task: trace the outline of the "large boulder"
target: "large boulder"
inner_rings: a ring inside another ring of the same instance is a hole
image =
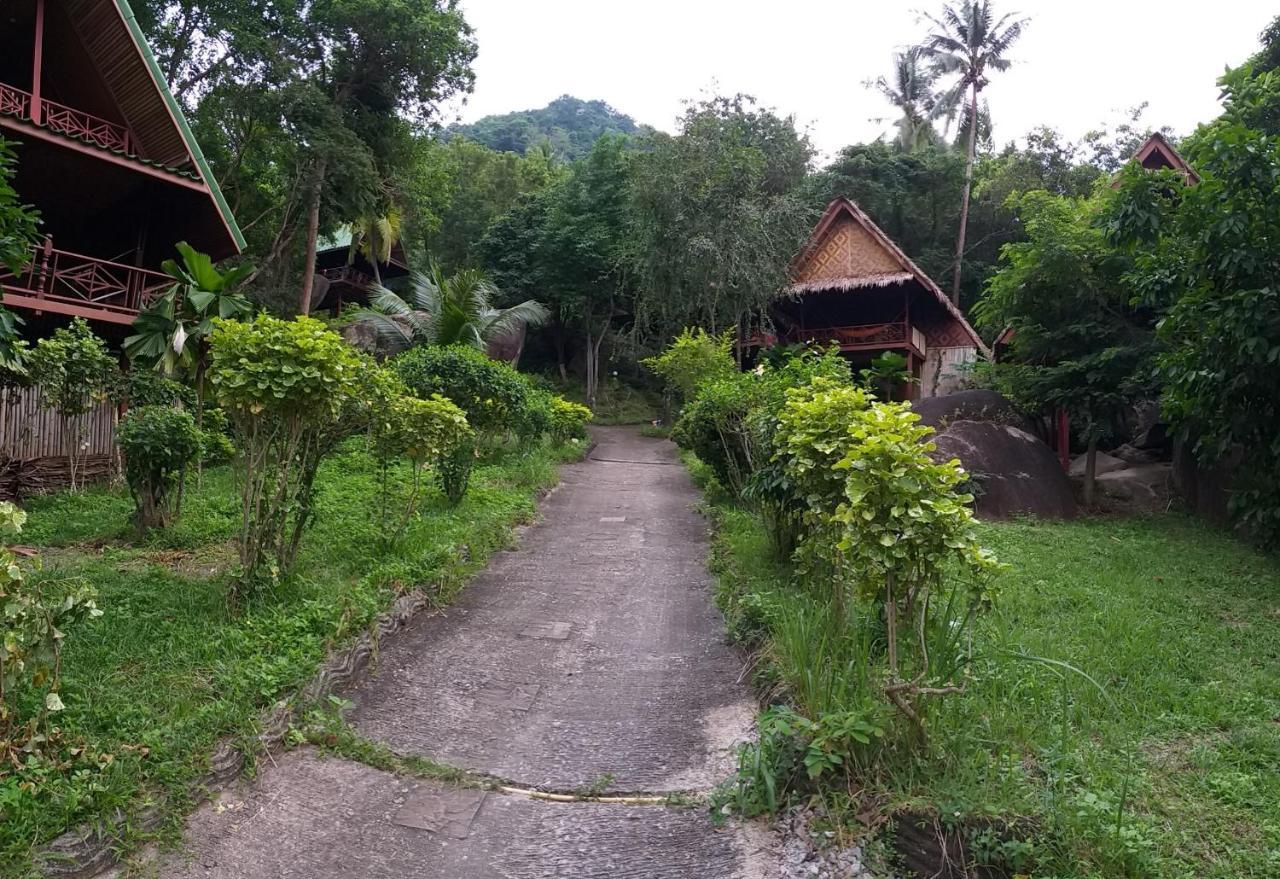
[[[1033,432],[1033,427],[1025,415],[1009,400],[997,392],[983,389],[974,389],[955,392],[944,396],[924,398],[912,401],[912,410],[919,416],[922,424],[941,430],[953,422],[962,420],[1012,425],[1028,433]]]
[[[1039,438],[1016,426],[989,421],[955,420],[947,424],[933,439],[937,447],[935,457],[944,460],[957,457],[970,476],[976,511],[983,518],[1008,518],[1020,513],[1047,519],[1073,518],[1078,509],[1071,483],[1051,449]]]
[[[1124,469],[1129,466],[1129,462],[1123,458],[1110,455],[1103,452],[1097,452],[1095,463],[1095,477],[1101,475]],[[1068,476],[1072,478],[1082,478],[1086,475],[1088,458],[1087,454],[1075,458],[1070,462]]]
[[[1173,497],[1172,466],[1168,463],[1149,463],[1104,473],[1096,478],[1097,494],[1104,507],[1114,512],[1160,512],[1168,509]]]

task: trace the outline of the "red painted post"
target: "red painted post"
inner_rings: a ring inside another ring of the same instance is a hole
[[[35,35],[31,111],[31,122],[38,126],[43,124],[43,110],[41,96],[42,64],[45,11],[45,0],[36,0]]]
[[[1057,449],[1063,471],[1069,470],[1070,464],[1069,435],[1069,421],[1067,411],[1059,408],[1055,416]]]

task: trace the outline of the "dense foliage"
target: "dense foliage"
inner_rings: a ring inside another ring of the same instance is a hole
[[[700,327],[685,328],[660,354],[644,360],[643,364],[663,380],[669,395],[682,403],[692,400],[697,390],[702,384],[726,378],[738,371],[733,356],[734,338],[730,331],[717,336],[710,334]]]
[[[401,539],[417,510],[422,488],[422,472],[429,467],[438,471],[463,448],[472,449],[472,431],[462,410],[448,400],[438,395],[424,399],[401,395],[393,398],[373,416],[370,434],[370,448],[382,467],[380,482],[382,524],[385,543],[394,544]],[[393,525],[390,517],[392,483],[388,476],[389,466],[399,459],[409,463],[411,484],[400,504],[400,514]]]
[[[125,476],[135,503],[135,523],[140,530],[168,527],[181,512],[180,484],[188,466],[198,461],[204,447],[201,434],[190,412],[172,406],[158,405],[131,409],[121,422],[117,435],[117,441],[125,460]]]
[[[11,184],[16,172],[17,159],[12,143],[0,137],[0,264],[15,272],[19,271],[30,258],[31,250],[37,239],[40,215],[29,205],[23,203]]]

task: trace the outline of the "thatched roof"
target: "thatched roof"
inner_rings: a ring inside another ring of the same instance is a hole
[[[819,292],[846,292],[883,287],[915,281],[937,300],[980,350],[987,353],[986,346],[948,296],[849,198],[837,198],[829,204],[806,244],[791,264],[793,282],[787,291],[793,296]]]
[[[1135,154],[1132,160],[1148,170],[1172,169],[1181,173],[1189,186],[1197,184],[1200,179],[1198,175],[1161,133],[1156,132],[1150,135]]]

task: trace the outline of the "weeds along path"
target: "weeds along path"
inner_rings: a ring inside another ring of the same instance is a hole
[[[734,748],[749,732],[755,708],[738,658],[726,644],[705,564],[705,523],[693,508],[698,496],[670,444],[625,428],[599,428],[591,458],[564,468],[562,485],[542,505],[540,523],[526,531],[518,548],[498,555],[447,613],[424,619],[384,646],[376,673],[353,694],[343,758],[297,750],[265,769],[256,781],[198,812],[190,822],[186,851],[172,857],[163,876],[237,879],[359,877],[386,879],[405,877],[610,877],[754,879],[777,875],[776,859],[764,831],[747,826],[712,827],[704,805],[687,805],[730,774]],[[589,803],[498,790],[492,778],[519,789],[589,796]],[[439,763],[465,772],[441,772]]]

